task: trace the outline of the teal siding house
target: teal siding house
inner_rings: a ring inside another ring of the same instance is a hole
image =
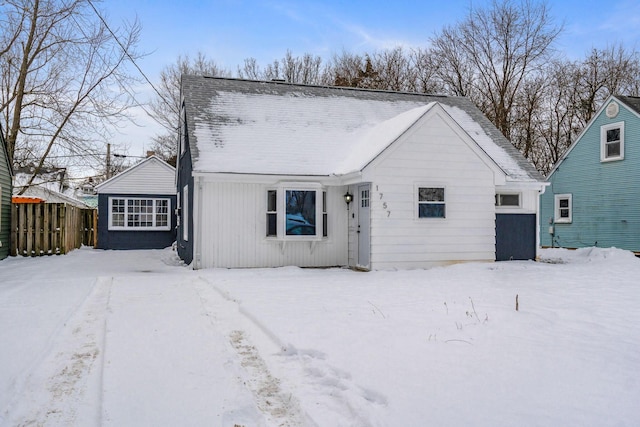
[[[12,169],[10,164],[5,141],[3,135],[2,129],[0,126],[0,260],[5,258],[9,255],[10,247],[11,210],[12,186]]]
[[[575,248],[596,246],[603,247],[613,247],[640,252],[640,181],[640,97],[611,96],[601,108],[553,169],[548,178],[550,185],[541,197],[541,213],[540,242],[543,247],[556,247]]]

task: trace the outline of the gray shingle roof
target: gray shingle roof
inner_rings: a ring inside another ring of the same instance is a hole
[[[630,96],[626,96],[614,95],[615,98],[626,104],[626,105],[637,113],[640,114],[640,97]]]
[[[325,151],[325,157],[339,158],[335,153],[350,149],[347,142],[364,129],[370,129],[405,112],[437,102],[449,112],[462,110],[480,127],[493,143],[507,154],[502,156],[491,156],[513,181],[539,181],[543,178],[533,166],[467,98],[347,88],[303,85],[272,81],[259,81],[187,75],[182,75],[182,92],[194,171],[256,173],[256,168],[262,168],[261,173],[323,175],[336,172],[322,155],[317,156],[313,153]],[[482,147],[478,137],[468,132]]]

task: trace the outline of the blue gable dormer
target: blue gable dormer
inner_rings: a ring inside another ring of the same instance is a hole
[[[550,185],[541,198],[541,232],[540,241],[543,246],[556,246],[574,248],[595,246],[606,247],[616,247],[629,250],[640,251],[640,180],[640,97],[611,96],[600,109],[550,173],[548,180]]]

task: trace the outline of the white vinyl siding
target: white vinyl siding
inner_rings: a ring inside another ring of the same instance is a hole
[[[175,169],[171,166],[155,158],[147,158],[137,165],[121,173],[110,180],[105,182],[97,187],[98,193],[107,194],[136,194],[163,195],[175,193]]]
[[[465,135],[450,126],[447,118],[436,113],[425,117],[365,170],[362,180],[371,182],[371,269],[400,268],[425,268],[448,263],[466,261],[490,261],[495,259],[495,169],[491,168],[488,161],[471,146],[472,142],[463,139]],[[418,214],[418,192],[420,187],[445,188],[446,219],[420,218]],[[349,265],[355,265],[351,259]]]
[[[198,222],[198,240],[202,244],[196,244],[194,257],[199,256],[202,264],[197,268],[223,267],[228,268],[251,267],[275,267],[292,265],[309,267],[332,266],[344,266],[347,262],[347,232],[346,223],[347,211],[343,196],[346,190],[343,186],[318,189],[316,201],[322,201],[322,192],[327,191],[327,203],[328,221],[330,225],[329,237],[323,239],[321,230],[319,236],[284,236],[284,215],[280,215],[284,208],[284,190],[289,189],[305,189],[300,185],[220,182],[208,182],[205,177],[202,182],[202,191],[199,199],[204,215]],[[283,238],[266,237],[268,191],[273,190],[275,186],[278,190],[278,231]],[[209,242],[224,242],[219,244],[213,244]]]

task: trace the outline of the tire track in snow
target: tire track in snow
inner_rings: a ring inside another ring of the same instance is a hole
[[[258,341],[262,344],[261,348],[269,347],[270,351],[277,352],[281,349],[277,339],[252,318],[243,314],[238,304],[224,295],[220,290],[212,286],[204,279],[200,278],[197,288],[200,295],[203,308],[214,320],[215,326],[222,329],[239,359],[239,363],[246,375],[242,380],[253,395],[259,410],[265,414],[265,418],[274,426],[283,427],[294,427],[317,426],[310,417],[301,410],[297,399],[293,394],[283,389],[280,379],[273,376],[253,340]]]
[[[23,392],[20,396],[17,403],[7,418],[12,426],[37,426],[58,425],[71,426],[100,425],[101,410],[100,405],[101,397],[99,393],[101,388],[105,330],[105,320],[112,280],[111,278],[98,278],[95,283],[91,292],[72,314],[58,335],[59,339],[50,352],[32,372],[27,379]]]
[[[298,349],[292,344],[282,342],[277,336],[226,292],[211,284],[212,290],[225,301],[233,306],[233,320],[226,322],[230,324],[240,318],[246,330],[251,332],[254,339],[260,343],[269,342],[270,346],[259,345],[264,354],[274,355],[282,366],[282,378],[275,380],[285,382],[287,377],[293,379],[293,384],[288,384],[290,388],[297,389],[295,399],[298,403],[300,413],[306,416],[306,425],[319,425],[314,420],[321,420],[321,425],[344,426],[379,426],[380,412],[385,410],[388,402],[385,395],[358,385],[352,378],[350,374],[332,366],[321,351]],[[229,333],[232,345],[237,346],[240,355],[246,351],[249,365],[254,351],[260,356],[257,349],[247,349],[246,334],[236,328]],[[286,394],[283,396],[286,402],[289,398]],[[233,344],[235,338],[240,344]]]

